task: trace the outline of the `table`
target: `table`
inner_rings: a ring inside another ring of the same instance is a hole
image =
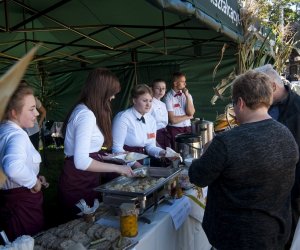
[[[209,250],[213,247],[210,244],[202,227],[202,222],[204,214],[204,209],[199,206],[194,202],[190,199],[191,205],[191,210],[190,214],[187,219],[177,232],[176,239],[176,249],[181,250]],[[192,189],[188,193],[192,195],[196,196],[196,191]]]
[[[202,219],[205,211],[193,201],[189,199],[191,206],[191,210],[189,215],[182,225],[176,231],[171,217],[169,213],[163,212],[158,210],[154,212],[152,208],[150,210],[146,211],[144,215],[147,219],[151,220],[151,224],[147,224],[139,219],[139,231],[138,236],[132,239],[138,241],[138,243],[133,250],[205,250],[210,250],[211,247],[205,234],[202,227]],[[118,227],[119,222],[117,217],[113,218],[109,218],[110,222],[108,225]],[[195,195],[196,191],[190,189],[189,194]],[[103,224],[107,225],[107,221]]]
[[[178,230],[175,230],[171,216],[167,213],[158,211],[155,213],[151,212],[147,212],[146,216],[153,220],[151,224],[139,223],[139,234],[136,238],[140,242],[136,245],[135,250],[162,250],[160,249],[169,250],[210,250],[211,246],[202,227],[202,221],[204,213],[204,209],[197,205],[194,201],[190,200],[191,207],[191,211],[189,215],[185,221]],[[187,192],[190,194],[196,196],[196,192],[193,188]]]

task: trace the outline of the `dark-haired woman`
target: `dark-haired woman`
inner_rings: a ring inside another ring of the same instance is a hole
[[[0,165],[8,178],[0,191],[0,228],[5,231],[11,241],[21,235],[33,235],[43,230],[44,221],[42,205],[43,201],[43,196],[41,190],[42,185],[48,186],[48,184],[43,176],[38,176],[41,159],[40,155],[33,145],[24,129],[33,127],[39,113],[36,109],[36,104],[31,87],[21,85],[16,89],[9,102],[5,112],[4,120],[0,124]]]
[[[103,162],[101,155],[97,152],[104,146],[110,148],[112,144],[111,127],[111,101],[120,89],[119,79],[113,73],[106,69],[96,69],[90,73],[82,90],[80,99],[66,120],[63,131],[65,131],[64,151],[66,156],[63,170],[60,178],[59,187],[59,196],[64,212],[64,220],[74,219],[79,211],[76,205],[80,199],[84,199],[90,207],[92,206],[95,198],[98,198],[99,194],[93,189],[101,184],[99,180],[101,172],[113,172],[131,177],[133,173],[130,167]]]

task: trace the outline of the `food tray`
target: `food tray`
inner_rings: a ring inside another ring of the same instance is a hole
[[[146,196],[151,193],[152,193],[157,190],[164,185],[170,180],[174,177],[177,176],[182,169],[180,168],[171,168],[151,167],[142,167],[146,169],[147,173],[147,177],[145,177],[145,181],[148,178],[159,178],[163,177],[164,179],[161,180],[154,185],[147,189],[143,191],[137,192],[133,192],[118,190],[114,190],[113,187],[118,184],[123,186],[127,185],[131,185],[135,183],[137,179],[138,178],[121,176],[109,182],[96,188],[95,187],[95,191],[99,191],[105,193],[121,195],[130,196]]]
[[[130,158],[132,159],[126,159],[126,156],[129,154],[121,154],[113,156],[112,159],[117,159],[123,161],[125,163],[133,162],[134,161],[138,161],[144,159],[148,157],[148,155],[143,154],[134,152],[130,152]]]

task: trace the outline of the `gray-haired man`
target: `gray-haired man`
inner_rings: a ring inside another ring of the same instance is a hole
[[[273,103],[269,110],[269,113],[274,119],[287,126],[293,135],[299,147],[300,145],[300,96],[291,90],[290,86],[284,84],[280,76],[277,71],[273,69],[272,65],[268,64],[261,67],[254,69],[257,71],[262,72],[268,75],[271,79],[273,83]],[[292,208],[293,222],[291,234],[291,239],[292,239],[298,220],[300,213],[300,162],[298,162],[296,169],[296,174],[295,183],[293,187],[291,196],[292,202]]]

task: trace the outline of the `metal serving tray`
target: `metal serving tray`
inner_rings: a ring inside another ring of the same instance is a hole
[[[146,172],[146,178],[136,177],[126,177],[122,176],[115,179],[110,182],[100,186],[94,189],[103,193],[103,203],[117,210],[122,203],[134,203],[139,210],[139,215],[141,215],[148,209],[153,206],[155,210],[159,204],[167,198],[166,194],[167,190],[166,184],[175,177],[179,175],[181,168],[172,168],[150,167],[142,167],[144,168],[139,168],[133,171],[138,173],[139,171]],[[148,178],[154,179],[158,179],[162,177],[165,178],[146,189],[140,192],[134,192],[119,190],[112,189],[114,185],[119,185],[123,186],[126,185],[135,186],[134,183],[138,180],[144,183],[143,179],[144,180]]]
[[[124,185],[129,185],[133,184],[136,180],[138,178],[134,177],[129,177],[121,176],[116,178],[108,183],[107,183],[96,188],[95,187],[95,191],[99,191],[106,194],[112,194],[128,196],[134,197],[141,196],[146,196],[152,193],[157,190],[164,185],[170,180],[174,177],[177,176],[182,169],[180,168],[171,168],[151,167],[142,167],[146,169],[147,173],[147,177],[161,178],[161,177],[165,178],[164,180],[160,181],[154,185],[147,189],[142,192],[131,192],[119,190],[115,190],[111,188],[117,184]]]

